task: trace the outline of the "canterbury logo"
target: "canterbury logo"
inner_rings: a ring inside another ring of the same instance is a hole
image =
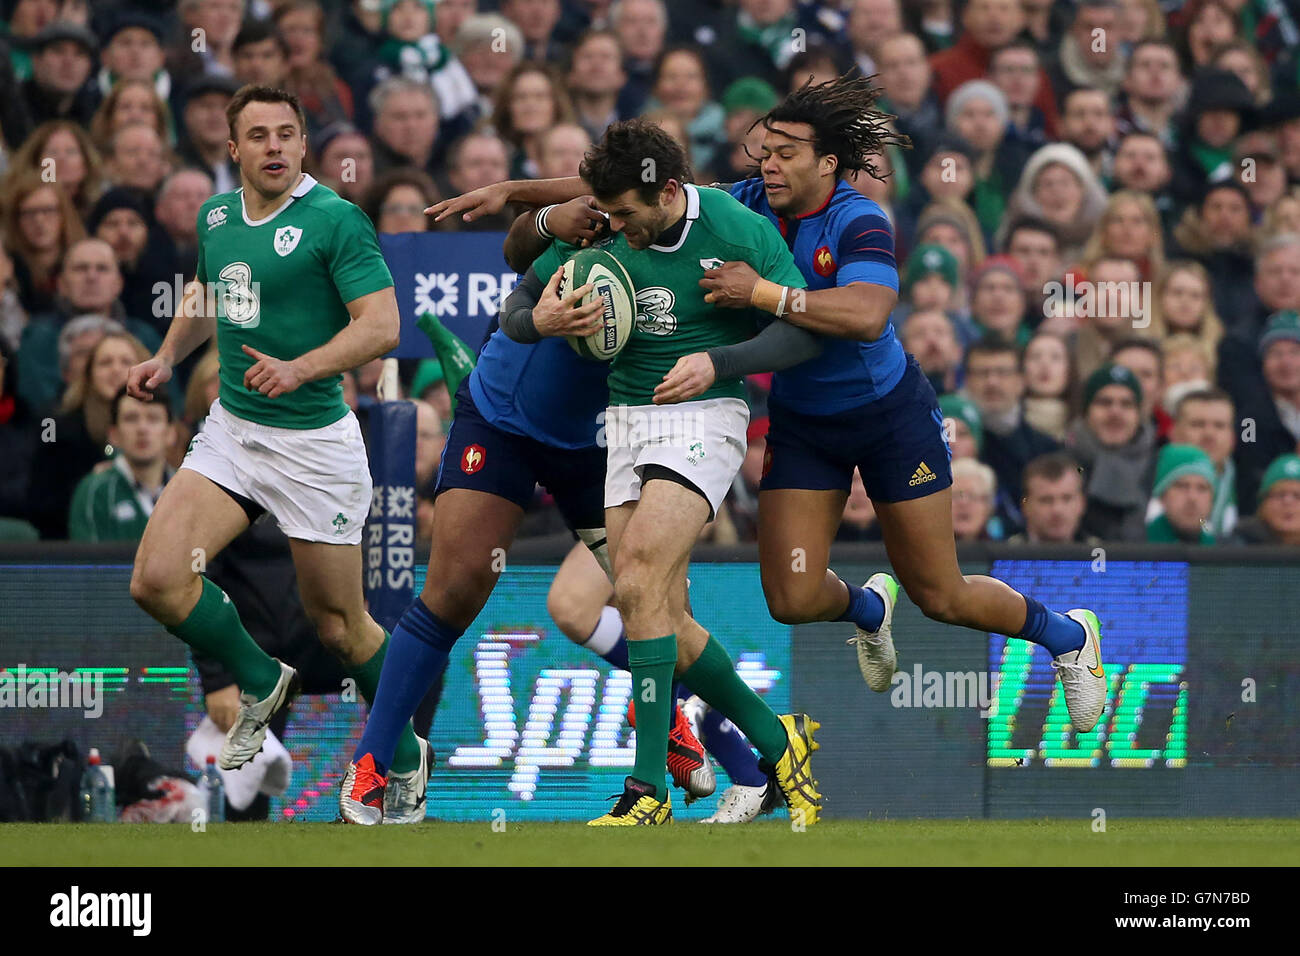
[[[926,463],[922,462],[914,473],[909,482],[909,486],[916,486],[931,481],[936,480],[938,476],[930,469]]]

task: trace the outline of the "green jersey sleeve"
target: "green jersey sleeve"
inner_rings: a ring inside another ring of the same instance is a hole
[[[362,211],[352,203],[344,203],[328,249],[329,269],[334,284],[344,304],[363,296],[394,285],[393,279],[381,252],[374,227]]]
[[[806,281],[796,265],[793,255],[783,239],[776,230],[764,223],[758,228],[754,229],[752,233],[757,255],[760,261],[751,263],[760,276],[775,283],[801,289],[806,287]]]
[[[544,285],[548,282],[553,274],[577,251],[579,247],[557,240],[553,240],[532,264],[532,268]]]

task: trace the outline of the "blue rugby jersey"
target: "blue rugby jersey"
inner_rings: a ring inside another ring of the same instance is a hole
[[[593,447],[597,442],[597,433],[608,402],[608,364],[580,358],[563,338],[547,337],[532,346],[515,342],[495,325],[495,318],[468,381],[473,400],[484,419],[505,431],[531,438],[551,447],[570,449]]]
[[[768,218],[782,233],[811,291],[862,282],[883,285],[897,292],[899,285],[892,226],[880,206],[857,192],[849,182],[841,180],[821,208],[799,217],[784,220],[770,209],[761,177],[733,184],[731,194],[745,205]],[[804,414],[827,414],[858,407],[883,397],[898,384],[906,368],[906,356],[890,321],[876,341],[866,342],[819,335],[823,350],[820,355],[795,367],[774,374],[770,401]]]

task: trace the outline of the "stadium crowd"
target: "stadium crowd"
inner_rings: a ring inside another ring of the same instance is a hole
[[[1300,0],[826,0],[271,0],[4,0],[0,56],[0,537],[134,540],[217,391],[214,351],[188,362],[167,401],[144,405],[120,393],[128,369],[156,348],[195,264],[197,209],[209,195],[239,185],[227,151],[226,103],[244,82],[286,87],[300,95],[308,120],[311,173],[368,212],[380,232],[508,228],[514,213],[434,224],[422,211],[433,201],[505,179],[574,176],[585,149],[616,119],[651,116],[686,146],[699,184],[753,176],[761,131],[752,124],[790,90],[855,68],[878,77],[884,105],[913,146],[876,157],[881,178],[860,175],[854,184],[894,221],[901,289],[894,327],[940,393],[954,459],[953,518],[959,541],[1300,543]],[[764,455],[765,379],[752,377],[748,459],[710,533],[717,542],[752,540]],[[437,361],[403,364],[403,384],[419,405],[417,480],[428,494],[451,410]],[[841,540],[876,538],[871,502],[857,481],[845,511]],[[380,375],[375,363],[344,377],[347,400],[364,414]],[[541,491],[526,530],[555,531],[561,524]]]

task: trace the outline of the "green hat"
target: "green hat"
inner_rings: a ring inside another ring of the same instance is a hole
[[[435,358],[420,360],[410,388],[410,398],[419,399],[425,391],[432,386],[444,381],[444,372],[440,361]]]
[[[1288,454],[1276,458],[1266,470],[1262,479],[1257,501],[1262,502],[1274,484],[1280,481],[1300,481],[1300,455]]]
[[[1217,485],[1218,476],[1213,462],[1205,452],[1194,445],[1182,444],[1168,444],[1161,449],[1157,458],[1153,496],[1159,496],[1181,478],[1193,475],[1198,475],[1206,479],[1214,489]]]
[[[1269,320],[1259,342],[1259,351],[1262,357],[1270,345],[1278,341],[1285,340],[1300,341],[1300,314],[1292,310],[1283,310],[1272,315]]]
[[[944,417],[962,421],[969,428],[978,450],[982,450],[983,442],[983,434],[982,417],[977,406],[968,398],[954,393],[945,395],[939,398],[939,406]]]
[[[1095,371],[1086,381],[1083,394],[1083,407],[1086,411],[1099,391],[1109,385],[1121,385],[1131,389],[1138,404],[1141,405],[1143,396],[1140,383],[1132,371],[1123,366],[1116,364],[1106,364]]]
[[[722,96],[720,102],[725,113],[729,114],[747,109],[763,115],[776,106],[779,98],[775,89],[767,82],[757,77],[744,77],[733,82],[727,87]]]
[[[956,257],[946,247],[932,243],[918,245],[907,259],[904,280],[904,291],[908,291],[915,283],[932,274],[940,274],[954,290],[958,285],[959,266]]]

